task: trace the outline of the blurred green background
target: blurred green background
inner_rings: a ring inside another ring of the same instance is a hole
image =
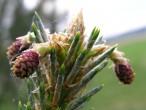
[[[136,75],[135,80],[131,85],[124,85],[119,82],[116,77],[113,69],[110,64],[102,71],[98,74],[90,84],[87,90],[93,88],[97,85],[105,84],[104,85],[103,89],[90,100],[85,106],[82,110],[145,110],[146,108],[145,101],[146,103],[146,90],[145,86],[146,72],[145,74],[146,68],[146,28],[142,28],[137,30],[127,32],[121,35],[115,36],[117,37],[108,38],[107,41],[109,44],[113,45],[118,42],[119,46],[119,50],[123,51],[126,57],[130,59],[130,63],[135,71]],[[20,0],[0,0],[0,110],[17,110],[17,104],[20,99],[23,103],[27,100],[26,97],[25,80],[18,79],[11,76],[10,67],[7,60],[6,55],[7,47],[14,41],[16,37],[24,35],[29,31],[32,18],[34,11],[37,10],[46,26],[44,27],[48,27],[52,33],[56,31],[60,31],[59,25],[65,25],[67,19],[65,16],[69,13],[66,11],[59,13],[56,10],[56,8],[52,8],[52,11],[48,13],[43,12],[42,8],[47,1],[51,4],[55,3],[53,0],[43,0],[38,3],[33,9],[27,9],[23,6],[23,2]],[[64,19],[55,20],[58,18],[63,18]]]

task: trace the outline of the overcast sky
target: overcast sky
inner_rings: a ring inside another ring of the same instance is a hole
[[[68,17],[71,18],[71,17],[82,9],[83,9],[85,23],[86,25],[86,30],[87,34],[91,31],[94,26],[96,26],[100,28],[103,35],[105,36],[109,36],[122,33],[131,30],[142,27],[146,26],[146,0],[58,0],[58,4],[57,6],[60,11],[67,10],[69,11],[69,13]],[[24,1],[29,1],[29,5],[30,3],[30,1],[37,1],[35,0],[26,0]]]

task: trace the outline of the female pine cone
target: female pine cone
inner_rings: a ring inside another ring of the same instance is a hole
[[[20,55],[22,51],[23,51],[29,48],[30,44],[30,43],[23,41],[23,39],[19,39],[17,40],[13,43],[12,44],[8,49],[7,56],[8,59],[12,61],[14,61],[18,55]]]
[[[9,60],[13,58],[12,57],[16,55],[17,54],[19,50],[22,45],[22,40],[18,39],[20,40],[17,40],[8,48],[7,57]]]
[[[128,64],[121,63],[117,63],[116,65],[115,63],[115,71],[117,76],[119,80],[125,84],[131,84],[133,81],[134,77],[133,70],[132,70],[130,65]]]
[[[39,64],[38,54],[35,52],[31,50],[27,51],[23,53],[19,56],[17,58],[14,62],[12,69],[11,67],[12,72],[14,75],[15,76],[16,76],[22,79],[25,78],[26,78],[33,74],[33,73],[38,66]]]
[[[134,73],[129,63],[128,64],[128,60],[124,57],[124,53],[123,53],[119,51],[115,50],[110,56],[111,60],[114,62],[115,66],[115,71],[117,78],[118,76],[119,81],[120,81],[124,84],[131,84],[133,82],[134,78]]]

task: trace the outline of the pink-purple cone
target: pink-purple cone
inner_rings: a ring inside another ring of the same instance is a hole
[[[22,40],[16,40],[16,41],[12,43],[12,45],[8,48],[7,57],[9,60],[18,53],[19,50],[22,44]]]
[[[131,84],[133,82],[134,76],[133,70],[131,68],[129,64],[128,64],[119,63],[115,64],[115,71],[117,76],[119,80],[125,84]]]
[[[39,64],[38,54],[35,52],[31,50],[27,51],[23,53],[19,56],[17,58],[14,62],[12,69],[11,67],[12,72],[14,75],[15,76],[16,76],[22,79],[25,78],[26,78],[33,74],[33,73],[38,66]]]

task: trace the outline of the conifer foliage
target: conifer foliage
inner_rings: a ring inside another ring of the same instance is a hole
[[[98,86],[94,88],[85,94],[85,88],[89,83],[101,70],[105,68],[107,64],[110,60],[114,63],[116,76],[118,77],[119,81],[123,82],[123,84],[131,84],[134,78],[134,74],[132,69],[126,58],[125,58],[123,53],[117,50],[117,45],[111,46],[101,42],[102,39],[99,28],[95,27],[93,29],[88,37],[84,34],[85,29],[82,11],[75,16],[69,25],[65,28],[63,32],[50,34],[49,30],[45,28],[38,14],[35,11],[33,22],[31,26],[31,31],[27,33],[27,35],[18,38],[8,49],[7,56],[10,61],[11,69],[13,76],[26,80],[28,88],[28,102],[25,103],[25,107],[19,100],[18,109],[21,110],[74,110],[78,109],[82,104],[86,102],[94,95],[102,89],[103,85]]]

